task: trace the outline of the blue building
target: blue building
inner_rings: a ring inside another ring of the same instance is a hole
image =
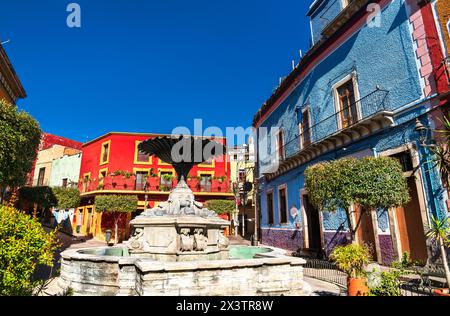
[[[429,58],[430,50],[424,50],[423,36],[427,29],[423,28],[422,11],[415,0],[386,1],[348,0],[314,0],[308,13],[311,21],[312,47],[256,114],[253,122],[257,132],[259,191],[262,243],[294,251],[299,250],[319,255],[328,255],[335,245],[349,242],[348,222],[344,211],[319,212],[308,202],[308,194],[304,187],[304,172],[307,167],[322,161],[338,159],[345,157],[390,156],[400,160],[410,189],[411,201],[403,207],[383,210],[362,216],[357,241],[371,246],[375,260],[384,264],[389,264],[407,250],[412,258],[426,262],[431,255],[425,234],[431,215],[442,216],[447,213],[447,194],[442,188],[441,178],[428,162],[430,157],[415,129],[418,119],[425,126],[433,128],[434,122],[429,114],[437,104],[435,80]],[[359,220],[360,212],[355,205],[352,221]]]

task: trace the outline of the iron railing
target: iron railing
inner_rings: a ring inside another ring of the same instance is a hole
[[[307,277],[316,279],[334,284],[341,288],[341,295],[344,293],[347,287],[347,275],[342,271],[333,263],[327,260],[304,258],[307,262],[304,266],[304,276]],[[398,284],[402,296],[435,296],[434,291],[436,287],[426,274],[419,277],[415,278],[402,278]]]
[[[334,263],[325,260],[305,258],[306,262],[304,266],[304,276],[317,279],[327,282],[335,284],[346,289],[347,285],[347,276],[344,272],[340,271]]]
[[[389,110],[390,106],[389,97],[389,91],[377,89],[361,99],[351,104],[347,107],[322,120],[308,128],[304,130],[298,135],[284,144],[281,148],[281,159],[287,159],[297,154],[301,151],[329,137],[339,131],[344,130],[380,112]]]

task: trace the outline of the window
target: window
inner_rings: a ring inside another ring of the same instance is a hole
[[[268,220],[268,224],[270,225],[274,223],[274,217],[273,200],[273,193],[271,192],[269,193],[267,193],[267,204]]]
[[[286,188],[284,187],[279,189],[279,203],[280,219],[280,223],[287,223],[287,201]]]
[[[107,176],[108,169],[106,167],[105,169],[101,169],[99,172],[99,178],[98,185],[98,189],[103,189],[104,187],[104,180]]]
[[[68,184],[68,180],[69,179],[66,178],[62,179],[62,186],[63,188],[67,188]]]
[[[413,171],[413,164],[410,152],[408,151],[403,151],[403,152],[389,156],[398,160],[402,166],[403,172],[406,172]]]
[[[139,150],[138,147],[141,142],[142,141],[136,141],[135,144],[135,152],[134,163],[137,164],[151,164],[151,156]]]
[[[284,135],[283,130],[280,129],[277,136],[277,151],[279,159],[282,160],[285,158],[284,138]]]
[[[44,168],[40,168],[39,171],[38,177],[37,186],[42,186],[44,185],[45,171],[45,166]]]
[[[148,174],[148,172],[146,171],[138,171],[134,174],[136,174],[135,186],[135,190],[140,191],[144,191],[146,188],[146,182]]]
[[[311,131],[310,118],[310,114],[309,109],[305,109],[302,113],[301,123],[299,129],[300,137],[301,145],[300,143],[300,148],[304,148],[311,144]]]
[[[246,180],[246,170],[244,169],[240,169],[239,172],[239,182],[245,182]]]
[[[106,164],[109,162],[110,146],[110,141],[107,141],[102,144],[100,160],[100,164]]]
[[[200,174],[200,191],[205,192],[211,192],[212,190],[212,175],[210,174]]]
[[[160,174],[160,186],[164,189],[171,189],[172,187],[173,172],[171,171],[161,171]]]
[[[209,158],[206,162],[202,162],[204,163],[197,165],[200,167],[214,168],[215,167],[215,163],[213,159],[211,158]]]
[[[338,124],[340,128],[346,128],[354,124],[358,121],[358,115],[356,99],[356,91],[353,78],[353,74],[350,79],[346,80],[344,83],[337,86],[335,93],[336,93],[337,108],[338,114],[338,120],[340,124]]]
[[[90,179],[90,173],[88,173],[83,176],[83,192],[84,192],[88,191]]]

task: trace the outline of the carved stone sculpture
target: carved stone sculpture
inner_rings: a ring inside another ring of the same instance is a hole
[[[219,237],[218,244],[219,249],[227,249],[229,245],[229,239],[224,235],[224,231],[222,229],[219,233]]]
[[[203,229],[195,229],[194,234],[194,250],[197,251],[204,251],[207,247],[208,243],[208,239],[204,234],[204,233]]]
[[[139,228],[136,228],[131,238],[129,239],[128,244],[131,249],[138,250],[143,248],[142,240],[141,242],[140,240],[141,238],[144,234],[144,230],[145,229],[137,227]]]
[[[194,247],[194,240],[193,236],[190,235],[190,229],[186,229],[181,229],[180,234],[180,251],[184,252],[193,251]]]

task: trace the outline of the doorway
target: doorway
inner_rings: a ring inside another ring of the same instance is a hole
[[[361,212],[363,210],[361,206],[354,206],[355,216],[355,220],[359,225],[356,233],[357,237],[358,243],[362,245],[366,245],[369,249],[371,254],[374,261],[378,261],[374,227],[372,219],[372,215],[370,211],[365,210]]]
[[[427,262],[427,253],[426,238],[424,232],[424,227],[422,219],[415,177],[410,175],[407,180],[407,181],[411,199],[409,203],[401,207],[397,207],[395,211],[401,250],[400,256],[405,252],[409,253],[412,260],[417,260],[423,263]]]
[[[322,248],[321,233],[320,222],[319,211],[310,203],[308,195],[304,193],[303,198],[304,207],[306,218],[307,229],[308,245],[308,249],[312,250],[316,250],[320,252]]]

